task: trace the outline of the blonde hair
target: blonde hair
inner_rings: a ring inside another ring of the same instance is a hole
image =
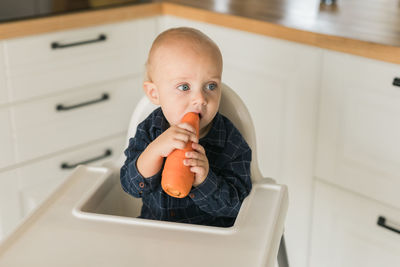
[[[145,81],[151,81],[151,71],[154,59],[155,51],[163,45],[169,41],[176,40],[184,40],[188,42],[192,45],[194,49],[198,48],[206,47],[210,49],[215,52],[217,56],[217,60],[220,60],[222,66],[222,55],[219,48],[214,41],[202,32],[196,29],[188,27],[180,27],[176,28],[172,28],[165,31],[158,35],[154,41],[149,52],[145,67],[146,67]]]

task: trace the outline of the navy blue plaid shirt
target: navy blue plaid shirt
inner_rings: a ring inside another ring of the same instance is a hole
[[[149,178],[144,178],[137,169],[136,164],[138,158],[145,148],[164,131],[170,126],[159,108],[154,111],[142,122],[138,125],[135,137],[129,140],[129,147],[124,151],[127,158],[121,169],[120,177],[123,190],[135,197],[142,198],[143,205],[139,218],[141,218],[225,227],[232,226],[239,211],[242,201],[250,193],[252,186],[250,175],[251,149],[240,133],[228,119],[218,112],[212,122],[212,127],[206,136],[198,141],[205,149],[209,164],[209,173],[203,183],[191,189],[189,195],[184,198],[174,198],[165,193],[161,186],[161,171]]]

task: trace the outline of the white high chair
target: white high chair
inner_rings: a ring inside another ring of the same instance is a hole
[[[70,177],[26,219],[17,229],[0,244],[0,267],[49,266],[97,266],[153,266],[176,267],[189,265],[193,267],[216,266],[264,266],[273,267],[278,259],[279,267],[288,266],[283,236],[284,222],[288,204],[287,188],[283,185],[276,185],[272,179],[263,178],[258,168],[254,128],[249,113],[241,99],[227,86],[223,85],[220,112],[229,118],[244,136],[253,151],[251,170],[253,187],[248,197],[244,200],[234,225],[227,228],[148,220],[137,218],[141,208],[141,200],[131,197],[122,190],[119,179],[119,170],[125,160],[124,156],[114,162],[109,162],[102,167],[78,166]],[[138,123],[146,117],[155,107],[144,97],[138,105],[132,117],[127,138],[134,136]]]
[[[252,150],[251,175],[252,183],[270,183],[275,184],[274,180],[270,178],[264,178],[262,175],[258,166],[256,138],[253,123],[249,112],[246,106],[239,96],[228,86],[226,84],[222,84],[222,93],[219,112],[231,120],[236,127],[240,132],[251,148]],[[144,95],[137,105],[133,114],[132,115],[129,126],[125,146],[126,148],[129,143],[129,139],[135,135],[138,124],[146,118],[157,106],[151,103],[149,99]],[[284,237],[282,232],[282,239],[275,244],[276,248],[273,249],[278,251],[278,261],[279,267],[287,267],[289,266]],[[285,216],[287,211],[287,198],[283,199],[281,215]],[[119,159],[115,164],[119,168],[122,166],[126,158],[124,154]],[[283,227],[281,224],[279,227]]]

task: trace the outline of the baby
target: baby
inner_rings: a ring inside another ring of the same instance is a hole
[[[239,132],[229,120],[218,112],[221,95],[222,56],[218,47],[211,39],[201,32],[192,28],[181,27],[167,30],[159,35],[154,41],[148,56],[146,80],[143,85],[145,93],[152,103],[160,106],[138,125],[135,137],[130,139],[128,148],[124,151],[127,158],[121,170],[121,184],[124,190],[132,196],[142,198],[143,205],[140,218],[226,227],[233,225],[243,200],[250,192],[252,187],[250,175],[251,150]],[[193,185],[189,195],[183,198],[173,198],[163,191],[161,185],[161,175],[165,158],[175,149],[183,149],[188,141],[192,141],[193,151],[185,153],[184,165],[189,166],[195,177]],[[196,131],[189,123],[180,123],[182,117],[189,112],[198,113],[200,118],[199,138],[196,137]]]

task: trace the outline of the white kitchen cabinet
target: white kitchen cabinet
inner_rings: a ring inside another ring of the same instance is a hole
[[[180,26],[194,27],[201,30],[217,43],[223,55],[224,67],[222,80],[237,92],[247,105],[255,125],[259,166],[264,176],[274,178],[280,183],[287,184],[289,191],[289,208],[286,221],[285,236],[288,248],[289,262],[294,266],[307,267],[308,242],[310,227],[314,149],[317,114],[317,103],[321,58],[321,50],[316,48],[223,27],[169,16],[164,16],[160,21],[160,30]]]
[[[55,93],[65,90],[95,83],[101,83],[126,76],[137,75],[142,76],[144,64],[146,59],[146,53],[150,47],[156,28],[156,22],[154,18],[147,18],[128,22],[53,33],[36,36],[8,40],[4,42],[8,60],[9,83],[11,92],[11,101],[17,101]],[[62,48],[52,49],[52,44],[56,42],[62,45],[66,45],[88,41],[98,40],[103,35],[106,40]]]
[[[15,105],[12,107],[16,130],[16,140],[18,161],[21,162],[41,156],[47,155],[67,148],[77,146],[115,134],[125,132],[128,126],[131,114],[136,104],[143,94],[141,87],[142,78],[131,78],[105,83],[91,87],[87,87],[83,90],[78,89],[72,92],[44,98],[19,105]],[[80,107],[68,109],[80,104],[98,100],[100,101]],[[58,105],[62,105],[67,110],[57,110]],[[103,98],[106,94],[109,98]]]
[[[370,267],[383,266],[388,267],[393,266],[400,266],[400,250],[399,233],[388,229],[377,224],[379,217],[385,218],[385,225],[394,229],[400,232],[400,210],[380,203],[346,190],[341,189],[337,187],[318,180],[315,187],[315,194],[311,249],[310,267],[353,267],[357,266]]]
[[[67,176],[76,164],[98,164],[119,157],[124,149],[126,133],[131,115],[137,103],[143,95],[142,83],[147,52],[156,34],[157,19],[151,17],[133,21],[7,40],[0,43],[0,126],[0,239],[9,232],[35,207],[52,192],[55,187]],[[69,47],[51,49],[54,41]],[[101,35],[106,36],[105,40],[91,42]],[[86,44],[67,46],[72,43],[90,41]]]
[[[5,108],[0,108],[0,124],[1,128],[0,133],[0,170],[4,167],[16,163],[14,142],[12,132],[12,128],[9,109]]]
[[[8,101],[8,97],[6,83],[6,78],[5,59],[3,46],[3,42],[0,42],[0,105],[4,104]]]
[[[323,58],[320,108],[315,170],[316,180],[313,216],[310,267],[328,266],[400,266],[400,255],[399,234],[400,228],[400,197],[398,191],[400,184],[400,124],[398,123],[400,114],[400,88],[392,84],[400,74],[400,66],[332,51],[324,51]],[[379,217],[385,218],[385,223],[395,231],[388,230],[377,224]]]
[[[393,85],[394,78],[400,77],[400,65],[386,63],[359,57],[334,52],[326,51],[324,56],[317,153],[316,154],[316,176],[327,181],[393,206],[400,208],[400,196],[399,192],[400,184],[400,87]]]

